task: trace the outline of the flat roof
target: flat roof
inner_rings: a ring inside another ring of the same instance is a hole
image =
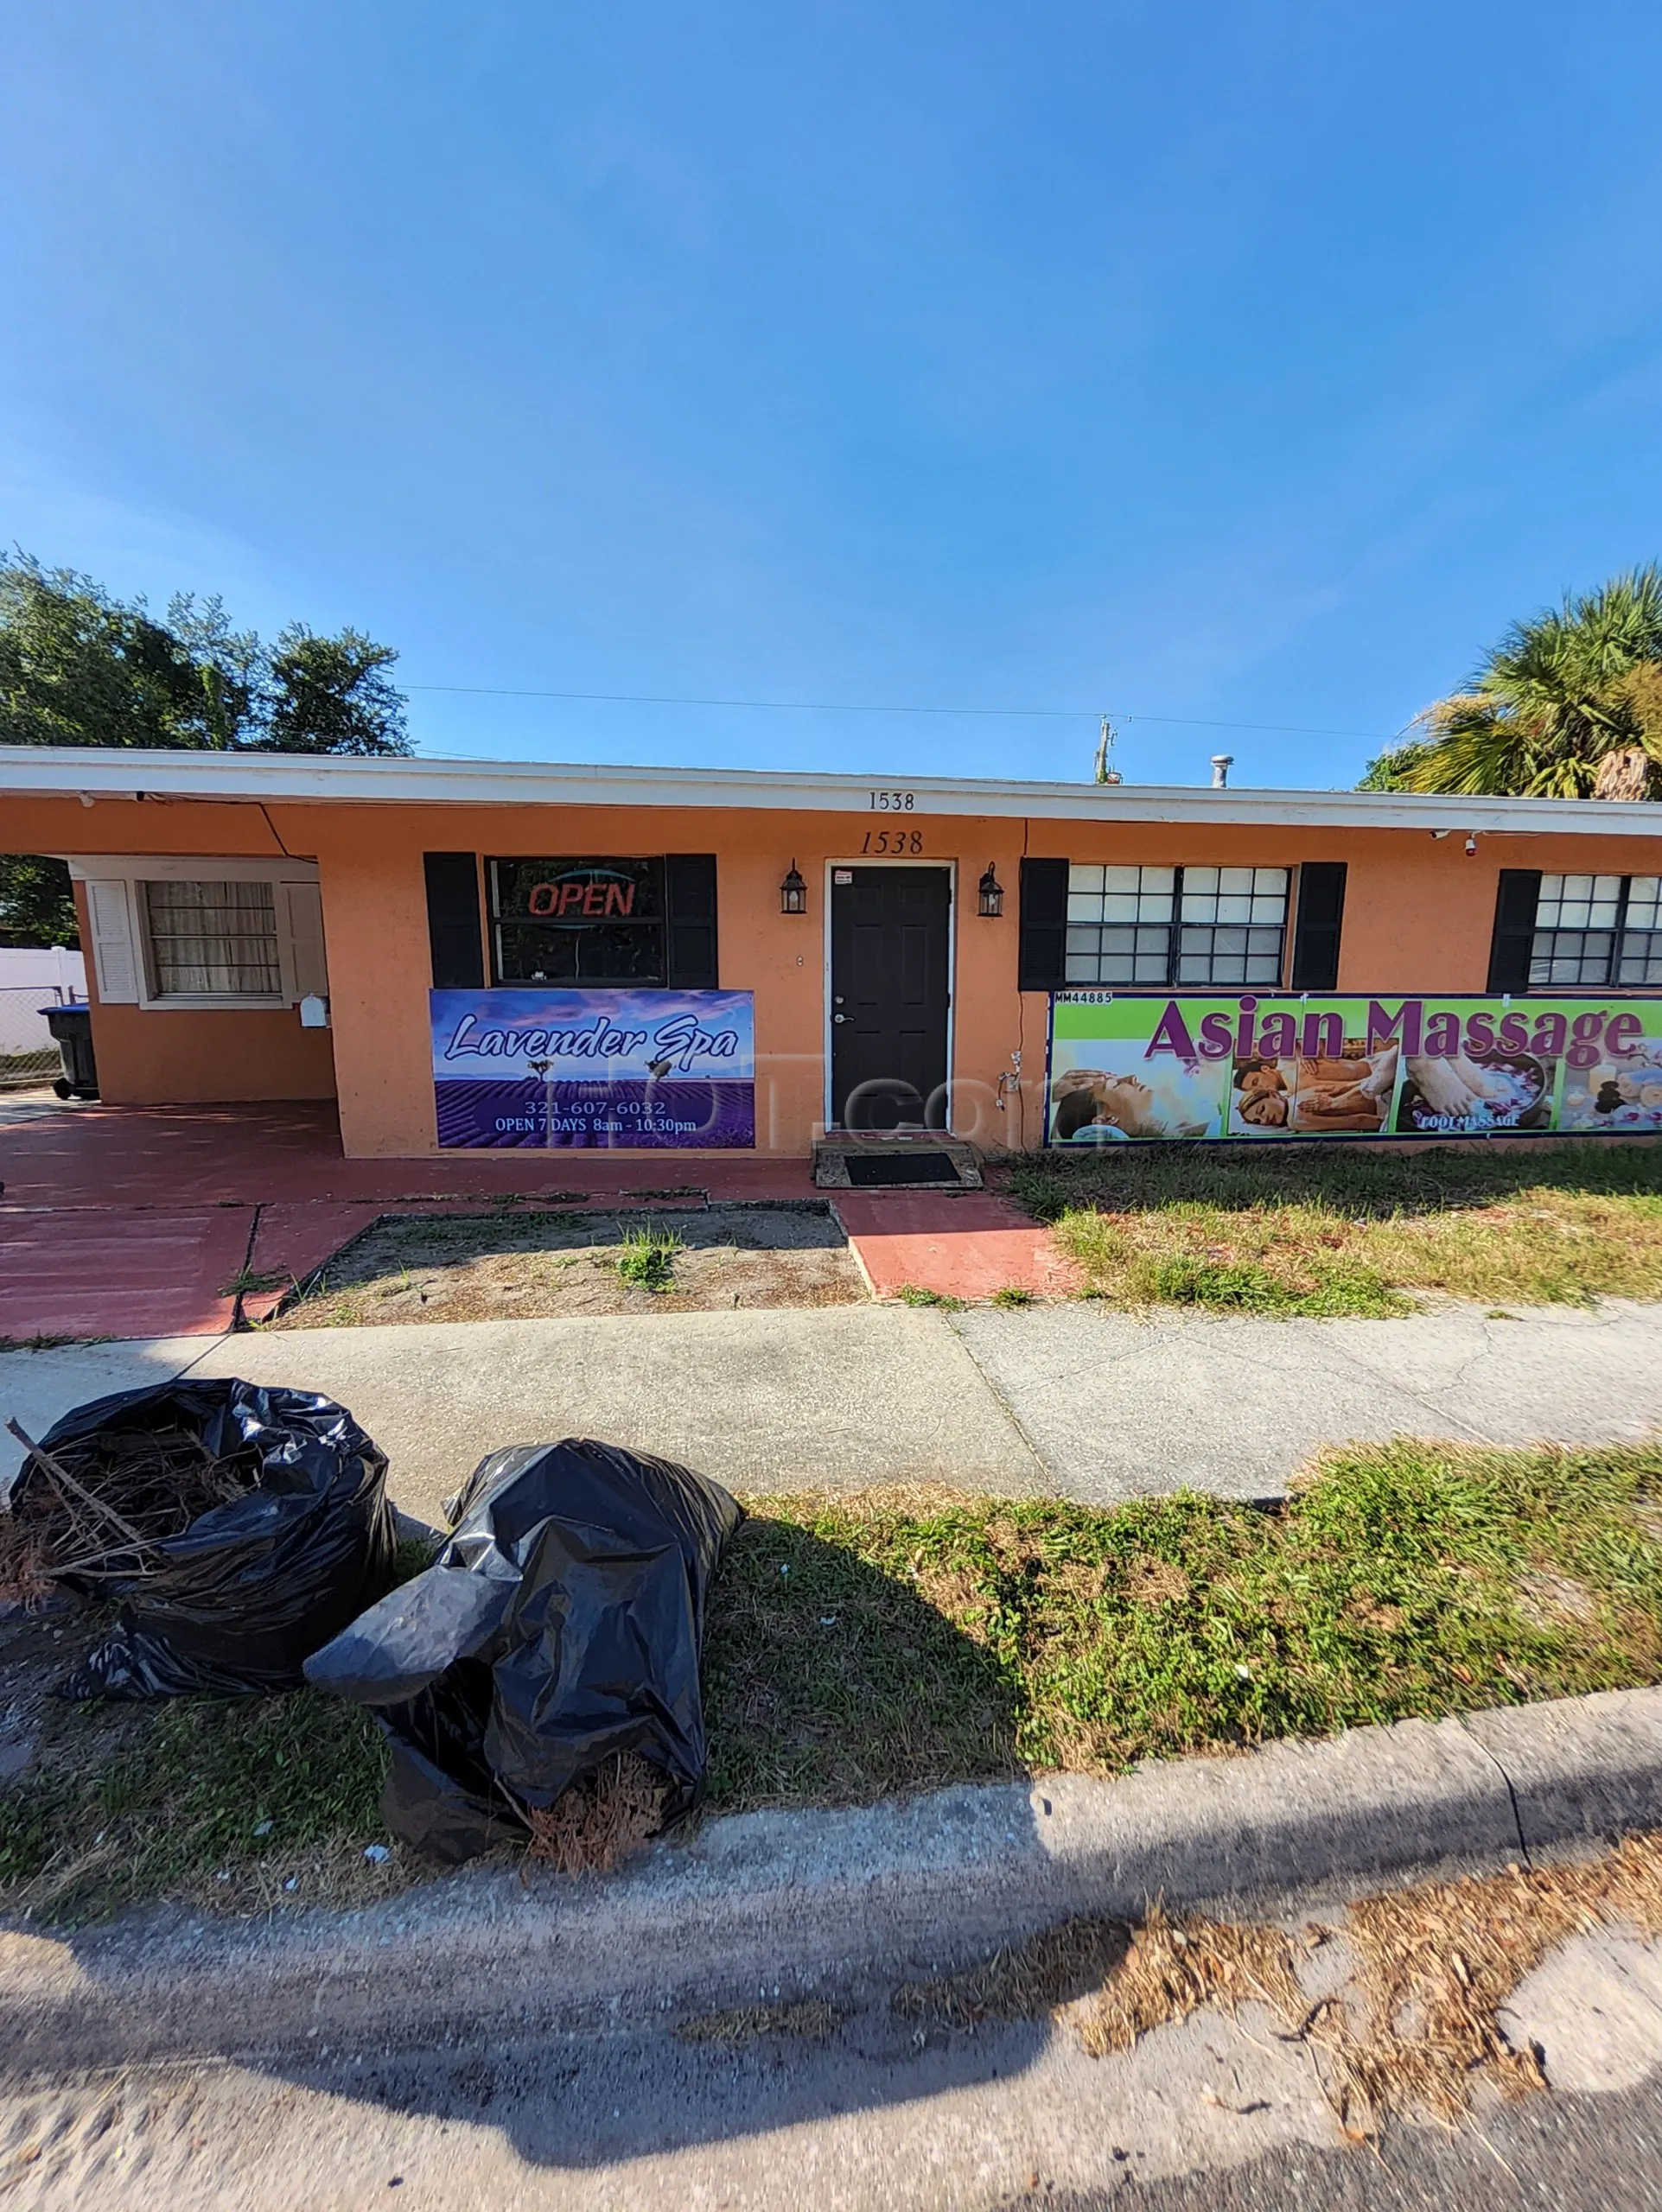
[[[620,806],[1026,817],[1053,820],[1393,829],[1504,833],[1662,836],[1662,803],[1189,786],[834,774],[821,772],[625,766],[418,757],[386,759],[196,751],[0,746],[0,797],[137,798],[257,803],[515,806]]]

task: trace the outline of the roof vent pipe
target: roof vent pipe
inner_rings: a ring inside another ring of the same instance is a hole
[[[1233,755],[1219,754],[1211,756],[1212,777],[1211,783],[1212,788],[1220,790],[1226,787],[1229,770],[1233,761]]]

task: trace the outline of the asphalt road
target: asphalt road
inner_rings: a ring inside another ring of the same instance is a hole
[[[1627,2094],[1540,2098],[1486,2114],[1481,2127],[1452,2135],[1422,2128],[1393,2128],[1373,2150],[1278,2152],[1241,2169],[1165,2181],[1138,2188],[1132,2201],[1139,2212],[1450,2212],[1450,2208],[1481,2204],[1489,2212],[1652,2212],[1662,2206],[1662,2083],[1654,2078]],[[1109,2190],[1026,2192],[1015,2204],[1042,2203],[1048,2212],[1126,2212],[1123,2192]]]
[[[1538,2043],[1551,2078],[1578,2083],[1507,2106],[1480,2083],[1474,2118],[1460,2128],[1393,2125],[1376,2144],[1346,2144],[1315,2080],[1311,2053],[1258,2007],[1232,2018],[1205,2012],[1156,2029],[1122,2057],[1090,2059],[1067,2024],[971,2024],[895,2009],[889,1979],[822,1989],[829,2018],[731,2033],[731,2015],[538,2031],[529,2018],[511,2031],[468,2037],[432,2021],[417,2047],[378,2048],[372,2033],[334,2050],[309,2038],[285,2049],[77,2072],[69,2065],[10,2080],[0,2099],[0,2188],[9,2206],[94,2212],[159,2203],[176,2212],[315,2211],[387,2202],[441,2212],[687,2212],[724,2205],[763,2212],[972,2212],[1157,2207],[1163,2212],[1437,2212],[1454,2205],[1645,2212],[1662,2202],[1662,1948],[1617,1933],[1571,1940],[1518,1992],[1507,2032]]]

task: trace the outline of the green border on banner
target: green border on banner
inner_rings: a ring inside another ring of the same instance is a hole
[[[1662,997],[1614,994],[1531,997],[1436,994],[1321,995],[1116,992],[1085,987],[1050,996],[1044,1143],[1067,1149],[1118,1142],[1371,1141],[1505,1135],[1610,1136],[1662,1134]]]

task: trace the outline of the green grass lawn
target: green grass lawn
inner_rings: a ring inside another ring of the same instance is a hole
[[[704,1673],[712,1811],[865,1802],[890,1792],[1055,1770],[1118,1774],[1140,1761],[1662,1680],[1662,1447],[1497,1453],[1411,1443],[1331,1455],[1281,1510],[1270,1512],[1188,1494],[1104,1510],[941,1494],[755,1500],[712,1592]],[[124,1709],[120,1747],[99,1749],[111,1719],[95,1708],[57,1708],[32,1771],[0,1796],[0,1895],[41,1919],[89,1917],[137,1898],[167,1894],[262,1907],[294,1878],[301,1902],[373,1893],[362,1851],[384,1839],[376,1804],[383,1758],[373,1726],[360,1710],[305,1693],[295,1697]]]
[[[1322,1316],[1388,1314],[1412,1310],[1411,1292],[1434,1292],[1486,1304],[1584,1302],[1601,1295],[1662,1299],[1662,1147],[1606,1144],[1501,1151],[1473,1145],[1395,1154],[1339,1147],[1111,1147],[1080,1155],[1048,1152],[1024,1155],[1006,1171],[1011,1196],[1053,1228],[1060,1249],[1080,1266],[1092,1294],[1126,1306],[1176,1303],[1245,1312]]]

